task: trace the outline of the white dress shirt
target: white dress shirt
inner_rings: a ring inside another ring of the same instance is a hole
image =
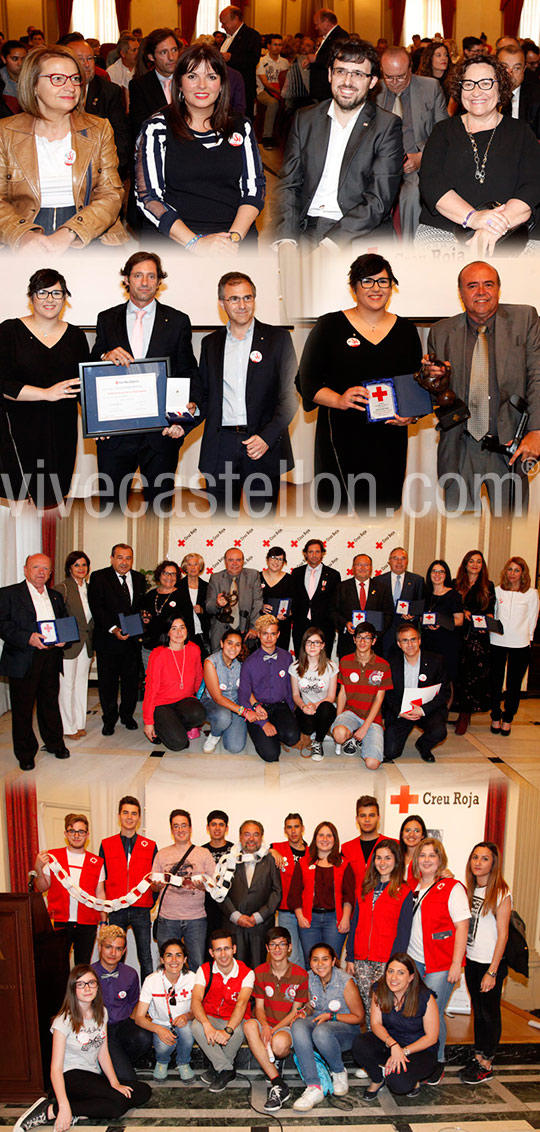
[[[331,221],[339,221],[343,215],[338,202],[338,192],[340,173],[345,151],[358,117],[363,107],[363,103],[351,117],[346,126],[341,126],[336,117],[334,101],[332,101],[328,110],[328,115],[331,120],[330,134],[325,163],[319,184],[316,190],[308,211],[308,215],[316,217],[320,216]]]

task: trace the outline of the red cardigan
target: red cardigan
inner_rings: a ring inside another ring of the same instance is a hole
[[[151,652],[146,675],[145,692],[143,704],[143,719],[145,725],[152,725],[154,721],[154,711],[157,706],[172,704],[186,698],[195,696],[203,680],[203,672],[199,647],[193,642],[187,640],[183,650],[174,651],[167,646],[158,646]],[[182,679],[183,687],[180,686]]]
[[[396,897],[390,897],[387,885],[373,904],[373,891],[358,901],[358,918],[354,938],[354,960],[367,960],[386,963],[390,957],[393,942],[395,938],[401,907],[410,890],[407,885],[403,883]]]

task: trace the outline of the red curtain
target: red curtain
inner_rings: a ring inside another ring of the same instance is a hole
[[[395,45],[399,45],[400,43],[406,4],[406,0],[390,0],[390,6],[392,13],[392,21],[393,43]]]
[[[181,10],[181,26],[183,38],[190,44],[195,30],[196,21],[199,3],[199,0],[181,0],[180,8]]]
[[[28,871],[32,869],[35,858],[39,850],[37,820],[37,801],[35,784],[24,777],[16,776],[11,781],[7,778],[5,786],[6,812],[11,888],[11,892],[26,892]]]
[[[519,25],[523,4],[523,0],[501,0],[500,9],[504,14],[503,27],[503,35],[508,36],[517,37]]]
[[[41,526],[42,530],[42,553],[50,558],[52,563],[52,572],[51,577],[54,577],[56,540],[57,520],[56,515],[45,513],[42,518]]]
[[[73,1],[74,0],[56,0],[57,17],[58,21],[59,38],[69,33]]]
[[[443,36],[447,39],[452,38],[454,17],[456,6],[456,0],[441,0],[441,9],[443,29]]]
[[[115,0],[116,13],[120,32],[129,28],[130,26],[130,0]]]
[[[504,847],[504,839],[507,801],[507,781],[503,776],[489,781],[484,835],[486,840],[494,842],[500,849],[502,854]]]

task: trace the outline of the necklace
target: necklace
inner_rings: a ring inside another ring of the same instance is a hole
[[[154,600],[155,611],[158,615],[165,607],[168,601],[172,594],[168,592],[164,594],[159,594],[157,589]],[[163,597],[163,602],[158,606],[158,598]]]
[[[479,159],[479,153],[477,144],[473,134],[467,129],[466,131],[472,147],[475,166],[475,179],[484,184],[485,180],[488,155],[498,123],[497,122],[491,133],[484,155],[481,166]]]
[[[177,670],[179,678],[179,686],[182,690],[184,686],[185,653],[185,648],[182,648],[182,658],[183,662],[181,672],[175,653],[175,651],[171,649],[173,657]]]

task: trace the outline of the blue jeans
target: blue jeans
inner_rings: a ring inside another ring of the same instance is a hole
[[[172,1032],[176,1037],[176,1045],[169,1045],[163,1042],[156,1033],[153,1034],[153,1042],[157,1063],[168,1065],[173,1053],[176,1052],[176,1066],[189,1064],[194,1040],[191,1028],[191,1023],[189,1022],[183,1027],[172,1026]]]
[[[433,972],[426,975],[425,963],[415,962],[418,970],[425,983],[436,994],[436,999],[440,1022],[438,1053],[438,1062],[445,1062],[446,1024],[444,1014],[447,1005],[451,995],[455,988],[455,984],[449,983],[447,979],[448,971]]]
[[[336,912],[317,913],[313,911],[310,928],[299,928],[299,933],[305,960],[305,966],[308,971],[309,955],[310,950],[315,944],[326,943],[333,947],[339,960],[347,935],[337,931]]]
[[[279,910],[277,920],[279,926],[287,929],[291,935],[292,947],[290,958],[290,962],[298,965],[304,967],[304,957],[300,937],[300,931],[295,913],[285,910]]]
[[[354,1039],[361,1031],[360,1025],[329,1021],[317,1025],[315,1018],[297,1019],[292,1026],[293,1043],[302,1076],[307,1086],[319,1086],[319,1080],[314,1053],[315,1048],[327,1063],[332,1073],[339,1073],[344,1071],[342,1052],[351,1048]]]
[[[204,955],[207,923],[206,916],[191,920],[178,920],[166,919],[159,916],[157,922],[157,942],[159,946],[166,941],[173,938],[184,939],[186,947],[190,970],[195,971],[201,966],[204,960]]]
[[[122,909],[109,914],[109,923],[121,927],[127,932],[128,927],[131,926],[135,938],[137,954],[140,967],[141,984],[148,975],[152,973],[154,969],[151,952],[151,935],[150,908],[138,908],[133,906],[126,909]]]
[[[247,728],[245,718],[205,698],[203,705],[205,707],[208,719],[211,725],[211,734],[222,738],[224,748],[231,753],[240,753],[246,748]]]

